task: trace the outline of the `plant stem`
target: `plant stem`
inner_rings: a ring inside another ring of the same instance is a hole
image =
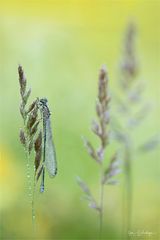
[[[29,201],[31,201],[32,207],[32,219],[33,233],[35,233],[35,209],[34,205],[35,189],[35,178],[34,176],[34,181],[33,192],[32,189],[31,176],[30,161],[30,154],[28,152],[27,147],[25,150],[27,162],[27,175],[28,181],[29,193],[28,191],[29,197]]]
[[[100,178],[100,204],[99,219],[99,235],[100,239],[102,238],[103,226],[103,209],[104,205],[103,207],[104,192],[104,184],[102,183],[103,171],[103,166],[101,162]]]
[[[30,161],[30,156],[26,148],[25,150],[27,162],[27,182],[29,190],[28,191],[29,201],[32,199],[30,199],[32,195],[32,189],[31,184],[32,186],[31,181],[31,176]]]
[[[35,235],[35,194],[36,180],[34,175],[34,184],[33,188],[32,201],[32,222],[33,232]]]
[[[129,231],[131,227],[132,211],[132,174],[131,169],[132,171],[131,162],[131,151],[129,147],[127,146],[125,146],[125,164],[126,180],[126,202],[127,200],[126,207],[127,210],[126,215],[127,216],[126,223],[126,233],[128,237],[128,229]]]

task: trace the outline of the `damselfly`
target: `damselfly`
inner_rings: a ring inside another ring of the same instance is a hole
[[[54,177],[56,175],[57,171],[57,167],[56,154],[54,145],[53,141],[51,124],[50,117],[51,114],[48,107],[47,102],[48,102],[47,99],[43,98],[41,100],[40,98],[38,105],[42,115],[43,123],[43,153],[42,172],[42,179],[40,188],[40,192],[44,192],[44,184],[45,172],[45,168],[46,168],[50,176],[50,177]]]

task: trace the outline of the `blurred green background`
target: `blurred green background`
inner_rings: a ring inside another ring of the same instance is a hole
[[[120,58],[125,28],[130,20],[134,20],[138,27],[137,52],[141,70],[139,77],[147,86],[145,94],[146,100],[152,101],[153,110],[143,125],[135,135],[137,143],[145,141],[146,135],[151,136],[160,130],[159,123],[160,109],[159,54],[160,32],[159,28],[160,16],[160,1],[128,0],[124,1],[98,0],[61,0],[57,1],[51,0],[28,0],[18,1],[0,0],[0,108],[0,225],[0,235],[1,239],[54,239],[97,239],[98,226],[97,213],[87,207],[87,203],[81,199],[82,193],[75,180],[77,175],[81,176],[91,187],[95,195],[98,194],[98,170],[96,165],[87,154],[80,136],[86,136],[96,143],[95,137],[90,131],[90,123],[95,115],[95,102],[97,94],[97,86],[98,72],[101,65],[105,62],[109,71],[110,88],[113,92],[117,86],[118,73],[117,69]],[[26,172],[26,161],[23,149],[19,142],[19,130],[22,125],[22,121],[19,111],[20,98],[17,68],[19,62],[24,68],[28,82],[28,86],[32,87],[32,99],[39,97],[47,97],[52,115],[52,125],[57,153],[59,173],[55,179],[46,178],[46,192],[42,195],[37,192],[36,199],[36,224],[37,228],[35,236],[32,235],[31,207],[28,198],[28,190]],[[151,231],[157,240],[160,226],[159,198],[159,149],[147,154],[137,156],[133,164],[134,179],[133,196],[133,213],[132,226],[135,231]],[[119,186],[105,188],[105,213],[104,236],[109,239],[122,239],[123,203],[122,204],[123,186],[122,182]]]

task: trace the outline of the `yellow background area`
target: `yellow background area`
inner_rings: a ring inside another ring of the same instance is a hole
[[[44,239],[97,239],[98,226],[97,221],[97,215],[93,210],[89,209],[86,202],[81,199],[82,193],[76,182],[76,175],[81,176],[90,186],[96,197],[99,193],[98,184],[98,171],[97,166],[87,154],[80,136],[87,136],[93,143],[97,144],[96,137],[90,132],[90,123],[95,115],[95,102],[97,94],[98,73],[102,64],[106,64],[109,74],[109,85],[112,93],[118,92],[119,73],[118,69],[123,47],[125,32],[129,22],[133,22],[137,25],[136,46],[135,52],[139,65],[139,72],[138,79],[145,84],[144,101],[150,102],[151,112],[144,123],[134,134],[134,138],[137,145],[146,141],[149,137],[160,132],[159,122],[160,116],[160,72],[159,68],[160,44],[160,1],[131,0],[121,1],[102,0],[56,1],[50,0],[42,1],[38,0],[4,1],[0,0],[0,152],[0,212],[1,220],[0,236],[4,239],[32,239],[31,204],[29,203],[25,153],[19,141],[19,129],[24,126],[19,112],[20,98],[17,68],[18,64],[22,65],[26,74],[28,87],[31,86],[32,90],[30,101],[38,97],[47,97],[52,115],[51,117],[58,162],[58,174],[55,179],[51,179],[46,175],[46,192],[41,195],[37,187],[36,200],[36,237]],[[158,237],[159,219],[159,149],[153,152],[134,156],[133,171],[133,216],[132,223],[133,231],[150,231]],[[120,178],[121,182],[119,186],[105,188],[105,224],[104,235],[109,238],[121,239],[123,224],[123,173]]]

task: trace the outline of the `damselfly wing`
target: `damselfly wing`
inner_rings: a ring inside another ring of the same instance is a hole
[[[54,145],[52,135],[51,123],[50,118],[48,118],[45,123],[46,123],[46,136],[45,153],[45,165],[48,172],[51,177],[54,177],[56,175],[57,171],[57,167],[56,154]]]

